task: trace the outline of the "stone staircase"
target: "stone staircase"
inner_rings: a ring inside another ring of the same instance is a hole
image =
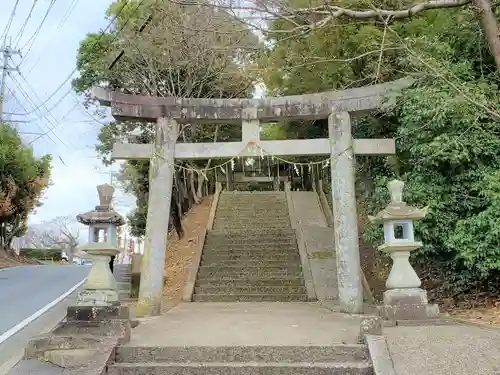
[[[307,294],[301,269],[301,263],[294,232],[290,225],[288,209],[285,194],[278,192],[222,192],[220,196],[213,229],[207,236],[195,285],[193,301],[198,302],[266,301],[307,301]]]

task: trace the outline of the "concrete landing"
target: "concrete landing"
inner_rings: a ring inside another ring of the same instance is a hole
[[[224,303],[206,303],[182,303],[160,317],[142,319],[139,326],[133,330],[131,341],[125,346],[141,347],[220,346],[324,346],[340,344],[356,344],[360,328],[359,318],[332,312],[316,303],[246,302]]]
[[[396,375],[496,375],[500,374],[500,329],[492,329],[458,324],[456,325],[405,327],[398,327],[384,328],[384,333]]]

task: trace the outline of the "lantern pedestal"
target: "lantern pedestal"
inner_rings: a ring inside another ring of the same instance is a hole
[[[81,249],[91,256],[93,264],[86,281],[84,284],[84,291],[78,294],[77,305],[103,306],[107,306],[119,304],[119,298],[117,290],[117,283],[109,267],[110,258],[120,252],[114,246],[108,243],[91,243]]]
[[[398,243],[384,244],[379,246],[379,250],[383,251],[391,256],[393,263],[389,276],[386,283],[388,290],[383,293],[383,299],[384,305],[378,308],[380,315],[386,319],[391,320],[421,320],[437,318],[439,314],[439,309],[437,305],[429,305],[426,291],[420,288],[421,281],[409,261],[410,252],[422,246],[421,242],[407,242],[405,243]]]

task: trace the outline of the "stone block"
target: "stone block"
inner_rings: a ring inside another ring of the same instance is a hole
[[[69,306],[67,309],[67,313],[66,317],[67,321],[86,321],[93,322],[109,320],[122,319],[130,319],[130,312],[128,306],[115,305],[113,306],[82,306],[76,305],[74,306]]]
[[[432,304],[412,304],[404,305],[387,305],[378,307],[379,315],[386,319],[391,320],[399,321],[400,320],[417,320],[434,319],[439,316],[439,310],[438,305]]]
[[[32,338],[25,348],[23,359],[42,359],[45,351],[60,350],[83,349],[95,348],[99,346],[100,340],[98,337],[86,336],[59,335],[47,334]]]
[[[59,323],[52,333],[55,335],[63,335],[67,336],[72,335],[83,335],[99,337],[116,337],[121,344],[130,341],[131,327],[131,323],[130,319],[111,319],[113,320],[95,321],[67,321]]]
[[[424,305],[428,303],[427,295],[426,291],[420,288],[406,288],[402,289],[389,289],[383,293],[383,299],[384,305]]]
[[[106,306],[115,304],[119,304],[119,299],[117,290],[84,290],[78,294],[77,304],[83,305]]]
[[[360,324],[360,334],[359,338],[364,342],[367,335],[383,335],[383,321],[381,317],[375,316],[368,316],[362,318]]]
[[[68,349],[64,350],[52,350],[44,352],[44,359],[49,362],[63,368],[77,368],[86,367],[88,364],[98,351],[99,350],[93,349]]]

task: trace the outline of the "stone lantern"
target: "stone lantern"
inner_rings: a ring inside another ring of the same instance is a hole
[[[88,243],[104,242],[109,243],[116,247],[116,231],[117,227],[125,224],[125,220],[121,215],[114,211],[111,205],[112,198],[115,190],[111,185],[105,184],[97,186],[100,204],[93,210],[79,215],[77,215],[77,221],[89,227]]]
[[[403,200],[404,181],[393,180],[388,183],[388,189],[391,197],[391,201],[386,208],[373,217],[368,217],[372,223],[383,223],[385,244],[379,245],[378,249],[390,255],[393,261],[392,267],[386,283],[387,289],[384,293],[384,306],[378,309],[383,317],[393,320],[403,320],[407,319],[416,320],[436,317],[439,313],[438,306],[428,304],[426,291],[420,288],[421,281],[409,261],[410,252],[422,247],[422,242],[415,241],[413,221],[425,218],[428,208],[420,209],[407,205]]]
[[[125,224],[124,218],[112,209],[111,204],[114,188],[107,184],[97,186],[100,203],[94,210],[83,214],[77,215],[77,221],[89,227],[89,243],[81,248],[84,251],[89,254],[92,260],[92,266],[84,286],[84,291],[79,294],[78,300],[78,304],[100,306],[105,306],[118,303],[119,299],[116,281],[109,267],[109,263],[112,256],[116,256],[120,252],[116,247],[116,227]],[[102,240],[100,240],[100,233],[102,232]]]

